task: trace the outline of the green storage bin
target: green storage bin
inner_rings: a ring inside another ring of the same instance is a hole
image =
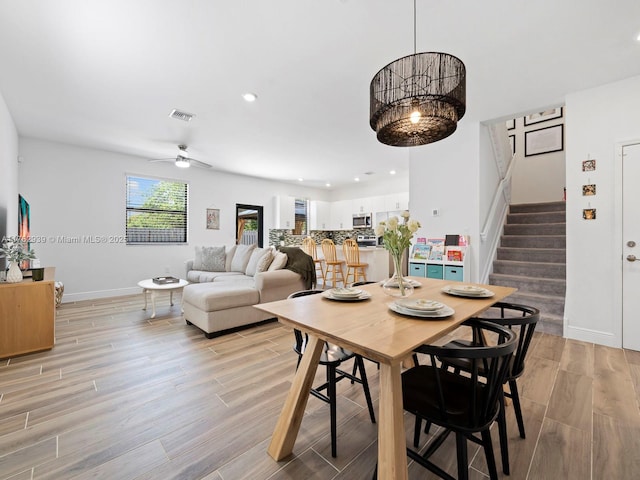
[[[439,265],[427,264],[427,269],[426,267],[427,275],[426,273],[427,278],[443,279],[443,266]]]

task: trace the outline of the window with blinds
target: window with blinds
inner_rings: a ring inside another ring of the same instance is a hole
[[[188,196],[188,184],[183,182],[130,176],[126,176],[126,234],[127,244],[187,244],[187,218]]]

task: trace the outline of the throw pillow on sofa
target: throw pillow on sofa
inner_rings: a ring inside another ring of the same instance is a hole
[[[231,269],[231,265],[236,248],[237,244],[236,246],[235,244],[227,248],[226,252],[225,271],[230,273]]]
[[[195,247],[195,256],[192,269],[197,270],[215,272],[221,272],[225,271],[225,246],[220,247]]]
[[[269,253],[269,248],[255,248],[252,252],[248,263],[245,272],[246,275],[250,276],[254,276],[257,271],[257,267],[259,262]]]
[[[251,245],[243,245],[241,244],[236,246],[236,248],[231,264],[231,271],[236,272],[245,272],[253,250],[256,246],[255,244]]]
[[[271,248],[269,248],[264,256],[260,260],[257,265],[256,269],[256,273],[259,273],[267,271],[273,260],[275,255],[275,251]]]
[[[283,269],[286,265],[288,258],[286,254],[281,252],[277,252],[271,264],[268,268],[268,271]]]

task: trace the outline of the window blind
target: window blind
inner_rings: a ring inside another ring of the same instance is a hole
[[[170,244],[183,244],[187,242],[187,228],[188,184],[184,182],[131,176],[126,176],[126,234],[127,244],[151,244],[155,243]]]

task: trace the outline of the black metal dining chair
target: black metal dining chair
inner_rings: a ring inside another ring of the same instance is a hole
[[[467,439],[479,444],[484,448],[490,479],[497,479],[497,472],[490,431],[490,427],[499,415],[503,384],[508,373],[512,355],[516,348],[517,336],[512,330],[494,323],[471,318],[462,324],[473,328],[477,334],[491,334],[495,339],[495,345],[485,346],[445,346],[423,345],[418,348],[418,352],[428,356],[431,364],[414,366],[402,373],[403,408],[416,416],[416,430],[419,434],[421,418],[442,427],[442,431],[432,441],[423,453],[407,448],[407,455],[417,463],[444,479],[453,480],[453,476],[431,461],[430,457],[444,442],[450,433],[455,433],[456,442],[458,479],[468,479],[468,464]],[[464,375],[448,370],[442,362],[462,360],[469,366],[468,374]],[[374,479],[378,476],[376,468]]]
[[[326,382],[320,386],[311,388],[310,393],[319,399],[329,404],[330,408],[331,436],[331,451],[332,457],[337,457],[337,406],[336,383],[345,378],[350,379],[352,383],[356,382],[362,385],[372,423],[376,423],[374,410],[363,360],[361,356],[336,345],[325,342],[319,364],[326,366]],[[296,368],[299,366],[301,358],[305,351],[308,340],[308,335],[294,328],[295,343],[293,349],[298,355],[298,362]],[[305,290],[292,293],[288,298],[294,298],[323,293],[323,290]],[[344,362],[354,358],[354,373],[349,373],[337,368]],[[360,374],[358,378],[356,374],[358,370]]]

